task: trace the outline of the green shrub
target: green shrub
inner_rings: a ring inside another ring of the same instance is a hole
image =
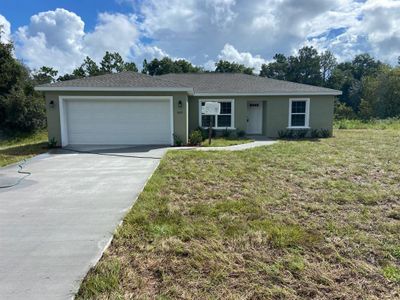
[[[295,138],[300,139],[301,139],[305,138],[308,133],[309,130],[307,129],[296,129],[298,130],[294,130],[293,134]]]
[[[208,138],[208,130],[205,129],[201,127],[198,127],[194,130],[199,131],[203,134],[202,135],[203,140],[206,140],[204,139]]]
[[[236,132],[237,136],[237,137],[242,138],[244,138],[246,136],[246,132],[243,130],[239,130]]]
[[[287,130],[279,130],[278,133],[278,138],[283,139],[285,139],[287,136]]]
[[[201,131],[199,130],[195,130],[191,132],[189,136],[189,144],[195,146],[197,146],[201,144],[203,140],[203,136]]]
[[[334,115],[336,120],[347,119],[352,119],[356,118],[356,115],[353,109],[349,106],[344,103],[337,101],[335,101]]]
[[[55,148],[57,145],[57,141],[53,136],[48,142],[48,146],[51,150],[51,148]]]
[[[282,130],[278,131],[278,137],[282,139],[292,139],[294,136],[295,135],[294,130],[288,129],[284,129],[286,130]]]
[[[203,140],[204,140],[208,139],[209,135],[209,129],[207,128],[198,127],[197,126],[196,131],[200,131],[202,135]],[[212,133],[211,136],[212,138],[216,137],[216,130],[212,129]]]
[[[331,131],[328,129],[320,129],[320,137],[323,138],[327,138],[332,136]]]
[[[294,136],[294,130],[290,129],[286,131],[288,132],[287,133],[286,138],[288,139],[292,139]]]
[[[314,138],[319,138],[320,136],[319,130],[317,129],[311,129],[310,133],[310,137],[316,139]]]
[[[231,131],[230,131],[226,128],[222,133],[222,137],[227,138],[231,137]]]
[[[183,145],[183,141],[178,135],[174,134],[173,133],[174,144],[175,146],[179,146],[178,147]]]
[[[342,121],[338,122],[338,129],[346,129],[348,128],[347,124],[344,120],[340,120]]]

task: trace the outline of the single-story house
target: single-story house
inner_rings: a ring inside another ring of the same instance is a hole
[[[326,88],[266,78],[253,75],[225,73],[169,74],[158,76],[152,76],[131,72],[121,72],[36,86],[36,90],[45,92],[49,138],[55,140],[59,146],[79,144],[125,145],[152,144],[174,144],[174,135],[186,143],[190,132],[199,127],[207,127],[210,121],[216,130],[239,130],[251,135],[263,135],[269,137],[277,137],[279,131],[289,129],[306,129],[311,128],[332,130],[334,102],[335,96],[340,95],[340,91]],[[221,108],[219,115],[204,115],[201,109],[205,102],[219,102]]]

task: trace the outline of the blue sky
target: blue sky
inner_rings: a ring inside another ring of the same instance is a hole
[[[108,11],[113,12],[128,13],[132,12],[130,3],[125,1],[103,0],[1,0],[0,5],[0,13],[4,16],[11,22],[13,27],[16,28],[26,25],[28,23],[31,16],[44,11],[54,10],[57,8],[62,8],[77,13],[85,22],[85,26],[87,30],[92,30],[96,23],[96,18],[99,13]]]
[[[366,51],[384,61],[394,64],[400,54],[400,0],[370,0],[364,1],[344,0],[149,0],[0,0],[0,23],[4,26],[2,40],[14,40],[16,48],[16,56],[33,69],[46,65],[53,66],[62,73],[68,72],[81,63],[86,54],[98,61],[106,51],[119,51],[126,60],[133,61],[140,67],[144,58],[150,59],[166,56],[188,59],[197,65],[212,69],[216,60],[224,59],[241,63],[259,70],[262,64],[270,61],[275,53],[293,54],[296,50],[305,45],[312,45],[320,51],[330,50],[341,60],[351,59],[355,55]]]

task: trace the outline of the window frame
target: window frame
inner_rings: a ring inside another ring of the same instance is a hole
[[[288,125],[288,129],[310,129],[309,125],[310,107],[310,98],[290,98],[289,101],[289,106]],[[292,103],[299,101],[305,102],[305,113],[292,113]],[[292,116],[293,114],[300,115],[305,115],[305,122],[304,126],[292,126]]]
[[[231,104],[231,113],[229,114],[218,114],[221,115],[230,115],[231,117],[231,126],[229,127],[224,126],[219,128],[218,123],[218,115],[213,115],[211,116],[215,116],[215,125],[217,125],[211,128],[216,129],[229,129],[234,130],[235,128],[235,100],[233,99],[199,99],[198,106],[199,112],[198,117],[199,115],[199,126],[202,128],[209,128],[207,127],[202,126],[202,117],[203,115],[201,111],[202,109],[202,103],[205,102],[230,102]]]

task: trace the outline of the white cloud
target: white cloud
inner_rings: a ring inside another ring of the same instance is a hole
[[[253,55],[249,52],[240,52],[233,46],[229,44],[225,44],[224,48],[222,49],[220,54],[218,55],[218,59],[225,60],[232,62],[234,62],[245,65],[247,67],[249,67],[254,68],[254,72],[258,74],[261,68],[262,64],[267,63],[267,61],[260,56],[258,55]]]
[[[129,16],[121,14],[117,14],[101,13],[98,18],[98,23],[95,28],[94,31],[86,34],[83,39],[83,43],[86,54],[87,53],[96,60],[100,60],[104,54],[105,50],[114,52],[118,52],[125,58],[130,57],[131,49],[138,41],[139,37],[139,33],[137,28],[136,19],[133,15]]]
[[[206,7],[211,9],[213,12],[211,15],[211,22],[222,28],[224,28],[231,23],[234,22],[238,14],[238,13],[234,12],[233,10],[233,6],[235,6],[236,2],[235,0],[206,0]]]
[[[400,2],[395,0],[370,0],[366,2],[351,0],[213,0],[202,1],[152,0],[142,2],[140,9],[144,20],[143,25],[148,37],[154,39],[153,44],[176,56],[187,57],[198,63],[204,64],[204,55],[215,59],[226,43],[233,45],[238,49],[248,49],[252,53],[258,53],[261,57],[270,58],[277,52],[291,54],[303,44],[312,44],[322,50],[330,49],[341,58],[348,58],[357,53],[370,50],[377,58],[392,61],[393,52],[397,52],[400,12],[396,9]]]
[[[31,17],[29,25],[19,28],[16,33],[16,51],[18,56],[31,68],[38,68],[43,65],[52,66],[61,71],[70,71],[81,62],[84,56],[82,41],[84,34],[84,23],[78,15],[63,9],[57,9],[53,11],[42,12]]]
[[[13,36],[16,41],[17,56],[21,58],[31,67],[39,67],[45,64],[54,66],[62,71],[68,71],[82,62],[84,56],[89,55],[98,61],[106,50],[120,52],[126,60],[134,60],[139,66],[144,58],[162,57],[168,54],[174,57],[183,57],[198,65],[214,69],[213,62],[219,58],[239,62],[258,70],[262,63],[272,58],[275,53],[283,53],[289,55],[303,45],[313,45],[320,50],[330,49],[341,59],[348,59],[359,53],[367,51],[378,58],[393,63],[399,55],[400,33],[400,1],[392,0],[369,0],[365,2],[356,0],[237,0],[150,0],[144,1],[120,0],[134,3],[134,14],[99,13],[97,24],[92,32],[85,31],[83,20],[76,14],[63,9],[45,12],[32,16],[29,24],[18,29]],[[10,24],[0,16],[0,23]]]
[[[400,53],[399,44],[400,46],[400,20],[398,17],[400,14],[400,1],[382,0],[370,0],[364,3],[357,3],[356,9],[352,11],[343,12],[341,25],[346,29],[336,37],[330,38],[324,35],[312,38],[307,44],[311,44],[320,49],[329,49],[335,53],[341,60],[351,59],[354,55],[365,52],[369,52],[374,56],[387,62],[395,63]],[[330,28],[326,28],[327,33]]]
[[[166,52],[156,46],[148,46],[140,43],[135,45],[134,44],[133,51],[134,55],[137,59],[140,58],[156,58],[158,59],[169,56]]]
[[[214,71],[216,67],[215,65],[215,61],[211,60],[208,60],[207,62],[203,64],[204,69],[210,71]]]
[[[106,51],[119,52],[125,60],[133,60],[140,65],[143,57],[166,56],[166,53],[156,46],[144,45],[140,42],[140,35],[135,15],[130,15],[103,13],[98,15],[98,22],[92,32],[85,32],[84,27],[84,23],[80,17],[74,13],[63,9],[57,9],[53,11],[43,12],[31,17],[29,25],[19,28],[15,34],[17,55],[32,69],[36,69],[44,65],[51,66],[59,70],[61,74],[72,71],[73,69],[81,64],[85,56],[90,56],[96,61],[100,61]]]
[[[1,42],[8,42],[10,38],[11,29],[11,25],[9,21],[2,15],[0,15],[0,24],[2,32],[1,33]]]
[[[141,27],[144,32],[150,35],[167,35],[164,37],[168,37],[168,32],[176,32],[180,33],[185,32],[190,32],[198,29],[202,23],[198,21],[201,17],[201,13],[197,8],[196,0],[188,0],[184,3],[180,0],[151,0],[143,2],[141,9],[141,14],[143,15],[144,19]]]

